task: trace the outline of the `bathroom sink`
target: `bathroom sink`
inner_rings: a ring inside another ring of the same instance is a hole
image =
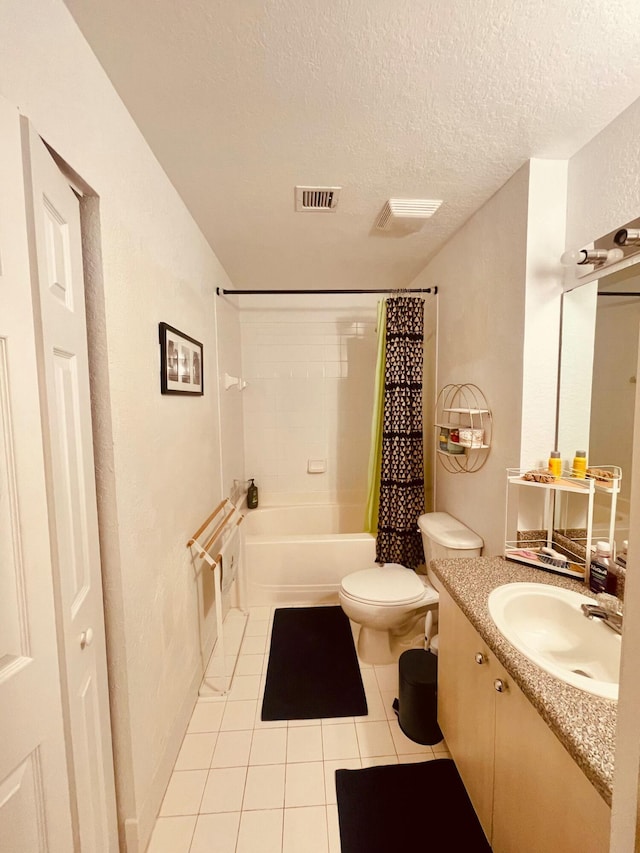
[[[617,700],[620,662],[621,637],[599,620],[586,618],[581,609],[581,603],[594,604],[594,599],[570,590],[545,584],[529,583],[513,583],[501,586],[492,591],[488,599],[489,613],[501,634],[533,663],[552,675],[584,691],[610,699]]]

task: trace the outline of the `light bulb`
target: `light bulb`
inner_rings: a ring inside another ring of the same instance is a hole
[[[569,250],[563,253],[560,259],[561,264],[569,266],[572,265],[587,265],[592,264],[597,267],[618,262],[624,258],[624,251],[620,248],[606,250],[604,249],[589,249]]]
[[[586,260],[587,254],[586,250],[582,249],[578,250],[568,250],[563,253],[560,258],[560,264],[568,266],[578,264],[584,264]]]

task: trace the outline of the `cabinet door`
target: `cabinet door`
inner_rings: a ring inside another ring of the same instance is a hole
[[[493,690],[495,701],[495,757],[492,850],[496,853],[604,853],[609,850],[610,810],[569,754],[524,695],[494,659],[490,665],[492,679],[501,679],[506,686],[505,692],[499,693]]]
[[[490,653],[478,634],[448,594],[444,591],[440,593],[439,614],[438,720],[459,772],[487,838],[491,839],[493,796],[493,775],[494,713],[495,697],[489,670]]]

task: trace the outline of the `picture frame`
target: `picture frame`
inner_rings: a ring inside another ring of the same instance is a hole
[[[170,325],[161,321],[159,325],[159,336],[161,351],[161,393],[194,396],[203,396],[203,344]]]

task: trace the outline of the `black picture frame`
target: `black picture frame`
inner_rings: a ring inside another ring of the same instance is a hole
[[[170,325],[161,321],[159,325],[159,336],[161,351],[161,394],[167,394],[197,396],[202,396],[204,392],[203,379],[203,344]]]

